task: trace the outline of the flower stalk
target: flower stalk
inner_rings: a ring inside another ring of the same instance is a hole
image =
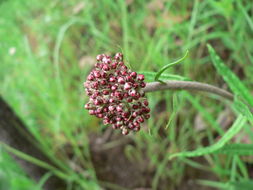
[[[202,91],[218,95],[222,97],[232,101],[234,98],[234,96],[230,93],[225,90],[222,89],[212,85],[198,82],[192,81],[180,81],[172,80],[170,81],[164,81],[163,83],[159,82],[153,82],[147,83],[145,88],[142,90],[145,92],[152,92],[166,90],[191,90]]]

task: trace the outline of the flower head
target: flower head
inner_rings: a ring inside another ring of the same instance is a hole
[[[86,92],[89,97],[89,101],[84,107],[89,110],[89,114],[103,119],[104,124],[109,124],[115,129],[122,129],[122,134],[127,135],[130,130],[135,131],[140,131],[140,124],[150,117],[149,112],[148,102],[142,89],[147,85],[144,81],[144,75],[131,71],[123,62],[123,53],[115,53],[117,54],[113,57],[103,54],[97,56],[97,62],[94,69],[90,72],[84,85]]]

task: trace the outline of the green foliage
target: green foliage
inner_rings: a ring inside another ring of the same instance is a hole
[[[160,75],[159,78],[159,79],[164,80],[186,80],[184,81],[191,80],[187,78],[179,75],[168,74],[164,74],[164,73]],[[154,79],[157,75],[157,73],[153,72],[143,71],[138,73],[143,74],[145,75],[145,79],[148,81],[154,81]]]
[[[251,145],[253,140],[252,129],[252,94],[253,74],[252,4],[247,1],[224,0],[218,1],[209,0],[203,1],[169,1],[165,2],[157,0],[148,1],[76,0],[68,1],[46,0],[42,1],[34,0],[27,1],[13,0],[0,1],[0,93],[16,112],[37,140],[37,144],[60,169],[61,174],[67,176],[68,190],[88,189],[92,190],[101,189],[101,185],[116,189],[121,188],[98,180],[90,154],[90,148],[93,142],[97,142],[91,134],[101,138],[105,128],[100,121],[91,116],[81,108],[87,99],[81,86],[93,65],[96,54],[123,51],[128,64],[134,71],[144,71],[147,81],[153,81],[157,72],[171,61],[171,57],[180,57],[188,48],[191,53],[187,60],[159,76],[159,80],[191,80],[204,82],[223,87],[223,81],[216,77],[219,73],[236,96],[233,104],[203,97],[200,93],[190,94],[186,92],[175,92],[167,91],[148,94],[152,116],[140,132],[130,137],[134,142],[122,150],[132,162],[138,165],[143,173],[152,174],[148,179],[153,189],[180,189],[185,182],[185,175],[202,169],[207,175],[217,179],[214,183],[218,189],[236,181],[243,187],[242,180],[248,181],[249,176],[247,166],[240,156],[238,147],[225,154],[217,152],[230,146],[229,140],[236,132],[242,138],[246,132]],[[38,187],[23,173],[16,172],[17,167],[14,160],[7,155],[0,166],[1,184],[5,184],[3,190],[36,189]],[[203,147],[203,143],[211,145],[211,148],[205,149],[201,161],[183,157],[179,159],[168,160],[170,154],[184,150],[192,150],[197,147]],[[217,119],[221,117],[225,108],[232,106],[234,113],[224,117],[230,119],[235,115],[241,122],[229,129],[230,135],[226,133],[228,126],[222,126]],[[101,148],[117,148],[125,142],[123,138],[101,145]],[[52,175],[56,175],[54,168],[46,166],[49,171],[41,180],[38,188],[43,187],[43,183]],[[218,74],[211,63],[205,47],[207,43],[212,44],[217,54],[210,48],[210,54]],[[26,155],[16,153],[20,156],[41,165],[41,163]],[[239,138],[233,138],[233,143],[241,143]],[[78,171],[73,167],[72,163],[78,163]],[[223,142],[216,142],[217,134]],[[193,181],[197,178],[186,175]],[[224,61],[216,57],[218,53]],[[204,154],[211,151],[215,154]],[[251,125],[243,120],[247,119]],[[228,135],[226,139],[223,135]]]
[[[253,155],[253,144],[228,144],[219,149],[213,152],[214,153],[224,154],[229,155]]]
[[[32,190],[32,189],[36,190],[40,190],[43,185],[43,183],[41,180],[40,185],[36,185],[34,181],[31,180],[14,160],[0,147],[0,189],[3,190]]]
[[[170,158],[171,159],[175,157],[192,157],[201,156],[206,154],[210,154],[215,152],[222,148],[225,144],[239,132],[244,126],[247,120],[244,116],[241,115],[240,114],[234,123],[228,131],[223,135],[219,141],[212,145],[204,148],[200,148],[192,151],[188,151],[177,153],[171,155]]]
[[[189,51],[187,50],[184,56],[181,58],[177,60],[162,67],[156,74],[154,78],[155,81],[158,81],[163,83],[164,82],[159,79],[163,72],[169,68],[170,68],[175,65],[183,61],[188,55]]]
[[[248,89],[234,73],[224,64],[220,58],[216,53],[214,49],[209,45],[208,44],[208,49],[213,63],[218,72],[223,78],[229,86],[235,95],[237,95],[245,99],[249,105],[253,106],[253,97],[250,93]]]

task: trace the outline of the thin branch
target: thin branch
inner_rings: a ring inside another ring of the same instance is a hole
[[[230,93],[220,88],[207,84],[198,82],[186,81],[176,81],[172,80],[170,81],[165,81],[164,83],[156,82],[147,83],[146,87],[144,88],[144,92],[151,92],[165,90],[194,90],[207,92],[221,96],[232,101],[233,101],[234,97],[233,94]]]

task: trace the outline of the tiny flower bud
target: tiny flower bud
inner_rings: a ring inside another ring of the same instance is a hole
[[[119,77],[118,79],[118,83],[123,84],[125,84],[125,81],[123,77]]]
[[[111,82],[115,82],[115,80],[116,80],[114,76],[113,76],[109,78],[110,83]]]
[[[103,57],[103,55],[97,55],[96,59],[98,60],[96,61],[101,61]]]
[[[114,106],[110,106],[108,107],[109,111],[114,111],[115,107]]]
[[[137,78],[138,80],[143,81],[144,79],[144,75],[140,74],[137,76]]]
[[[130,132],[125,128],[122,129],[122,134],[125,135],[126,135]]]
[[[130,76],[134,78],[136,78],[137,74],[136,72],[131,72]]]
[[[124,89],[124,90],[128,90],[131,89],[131,85],[128,81],[126,84],[125,82]]]

